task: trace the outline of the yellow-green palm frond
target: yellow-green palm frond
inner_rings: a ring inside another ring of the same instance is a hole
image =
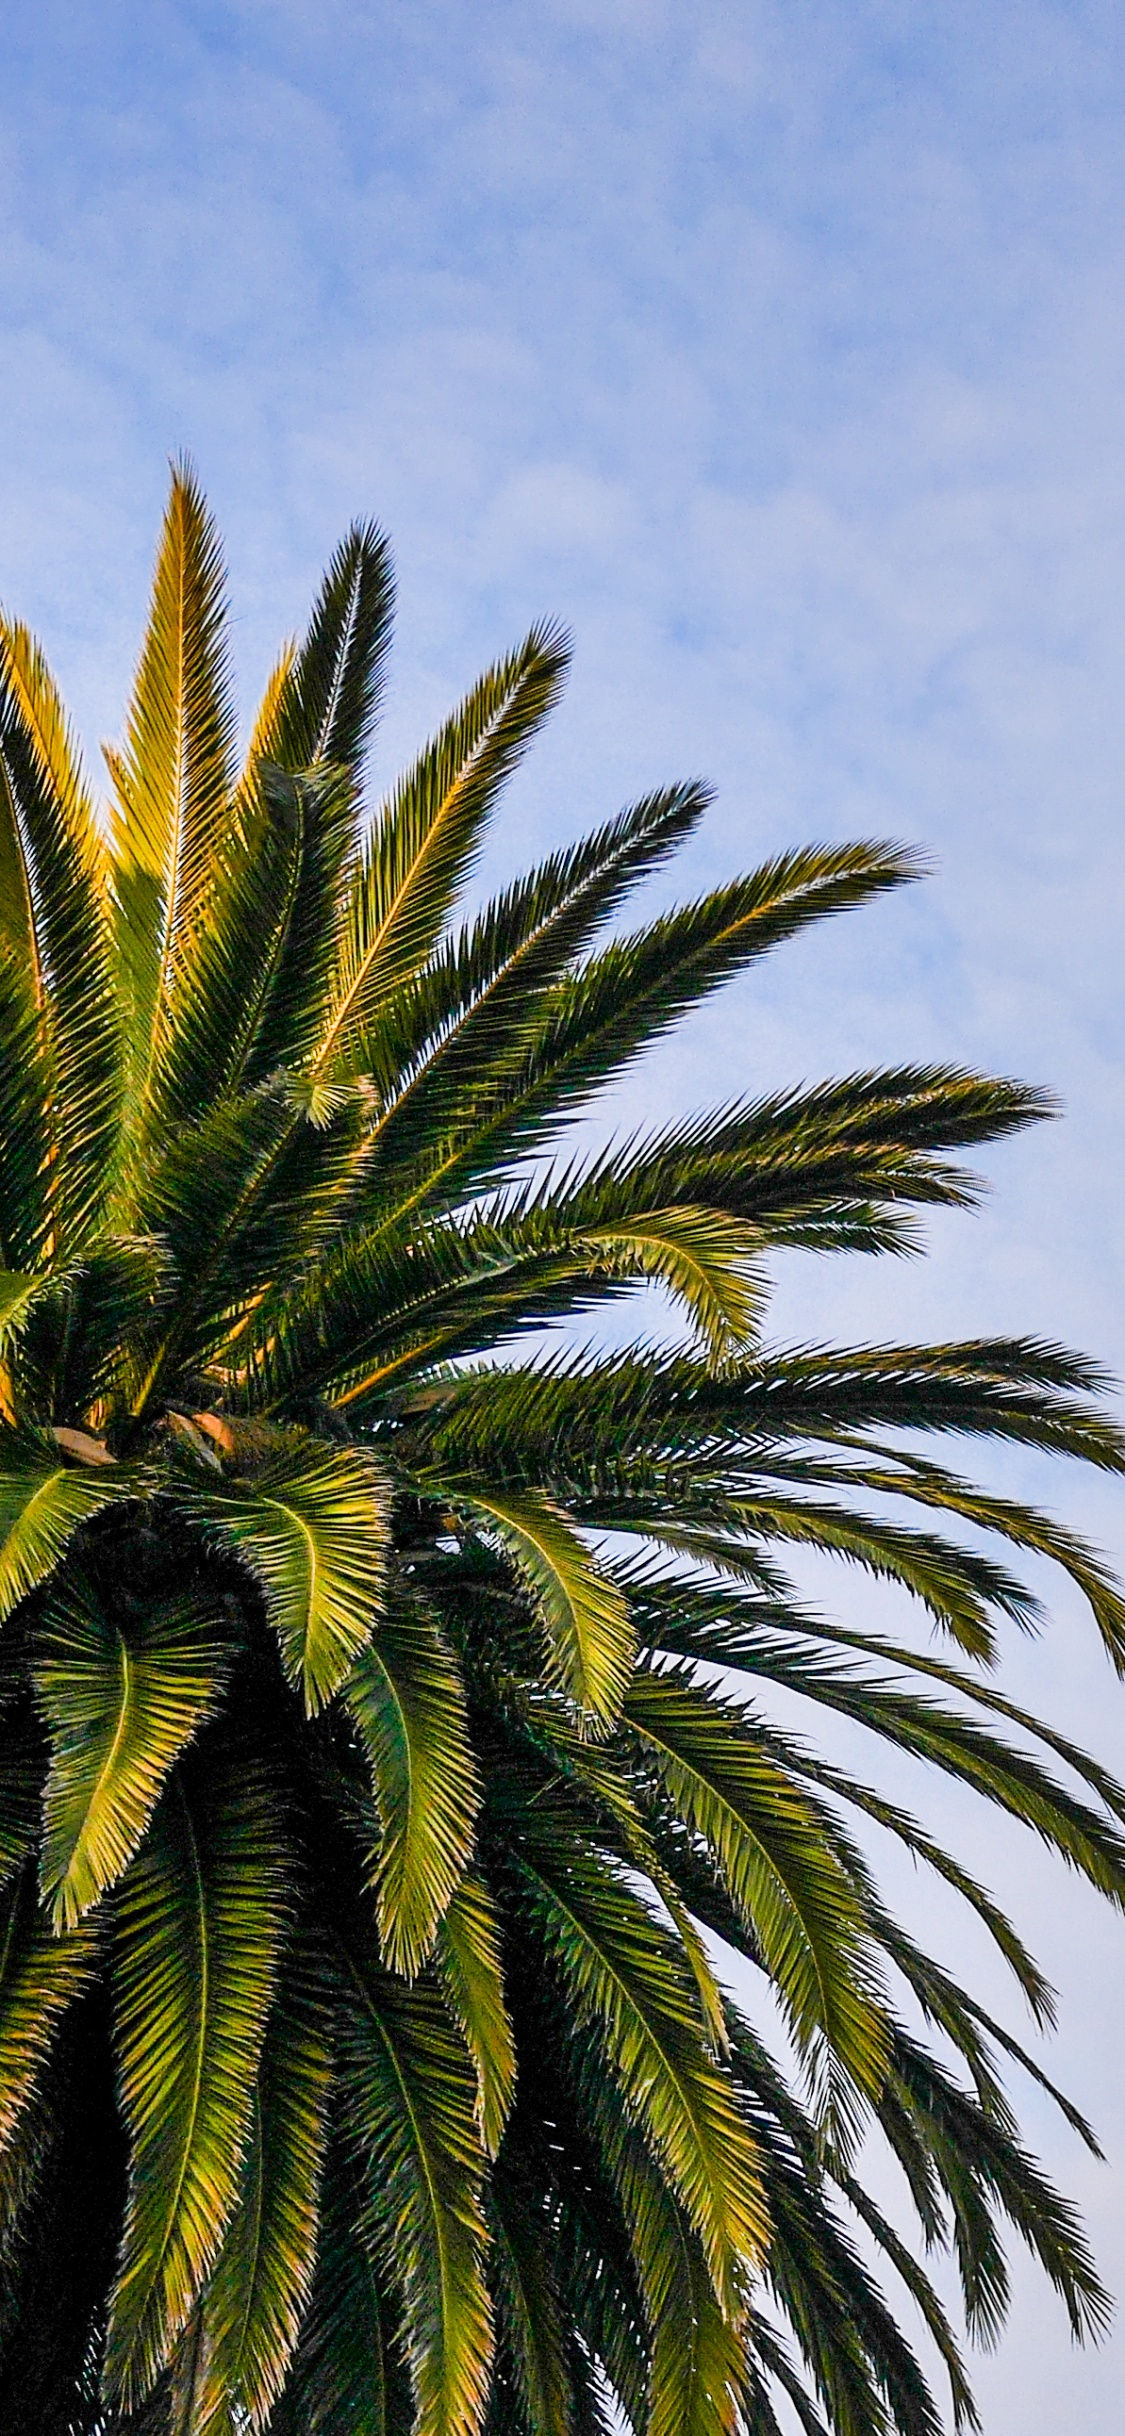
[[[461,1501],[493,1531],[526,1582],[542,1620],[554,1673],[593,1722],[603,1726],[613,1721],[631,1676],[634,1646],[627,1605],[608,1574],[600,1568],[562,1512],[536,1490],[472,1495],[461,1489]]]
[[[872,2099],[882,2085],[887,2055],[886,2030],[863,1919],[852,1885],[789,1772],[774,1760],[751,1712],[722,1699],[682,1670],[638,1670],[625,1701],[625,1718],[666,1786],[677,1815],[712,1847],[732,1895],[752,1931],[796,2037],[806,2048],[822,2033],[854,2088]]]
[[[382,1952],[389,1967],[412,1977],[431,1953],[439,1925],[471,1859],[479,1794],[478,1776],[470,1739],[463,1680],[431,1612],[408,1584],[399,1583],[383,1603],[377,1625],[344,1680],[344,1696],[369,1765],[379,1817],[379,1832],[371,1858]]]
[[[183,1511],[217,1544],[235,1552],[259,1586],[278,1638],[287,1677],[302,1690],[307,1712],[313,1715],[340,1687],[370,1637],[382,1605],[387,1539],[387,1485],[370,1459],[355,1451],[333,1450],[296,1434],[274,1450],[253,1479],[194,1483],[184,1475],[176,1493]]]
[[[206,921],[219,872],[230,800],[235,716],[228,667],[226,581],[219,537],[196,478],[185,463],[175,467],[154,577],[149,619],[120,750],[106,751],[115,797],[113,884],[121,984],[126,1005],[129,1095],[134,1125],[152,1092],[173,1020],[173,1001],[183,966]]]
[[[391,2436],[411,2418],[409,2382],[400,2358],[398,2319],[386,2280],[382,2278],[362,2226],[362,2183],[337,2142],[329,2152],[324,2182],[316,2275],[293,2366],[269,2420],[270,2436],[340,2436],[340,2431],[356,2431],[358,2436]]]
[[[608,1273],[659,1279],[682,1303],[692,1324],[717,1366],[741,1351],[753,1337],[764,1307],[764,1290],[758,1264],[762,1244],[753,1231],[719,1212],[688,1205],[678,1209],[641,1211],[627,1221],[576,1237],[576,1248],[589,1250]]]
[[[488,2156],[497,2156],[514,2096],[517,2068],[515,2045],[505,1997],[499,1913],[486,1880],[475,1870],[466,1870],[442,1913],[435,1946],[435,1966],[446,2001],[461,2032],[477,2075],[479,2124]]]
[[[392,990],[411,979],[434,950],[458,889],[475,859],[483,826],[499,789],[516,765],[557,694],[568,656],[564,641],[555,628],[534,628],[521,649],[492,668],[424,755],[377,820],[352,896],[333,1001],[316,1052],[316,1067],[328,1073],[354,1070],[368,1024]]]
[[[753,2146],[730,2100],[726,2079],[706,2050],[693,1980],[624,1876],[541,1805],[529,1813],[519,1839],[519,1868],[551,1954],[579,2014],[604,2056],[629,2119],[636,2122],[660,2159],[703,2246],[711,2279],[726,2315],[738,2316],[743,2268],[758,2259],[767,2236],[765,2212]]]
[[[35,1689],[50,1741],[51,1761],[44,1797],[39,1886],[56,1928],[72,1928],[127,1867],[143,1836],[167,1778],[203,1722],[214,1713],[227,1671],[228,1655],[217,1619],[188,1597],[154,1605],[139,1614],[103,1595],[75,1569],[51,1598],[36,1642]]]
[[[93,1977],[99,1945],[95,1928],[84,1922],[68,1935],[57,1938],[37,1915],[29,1873],[23,1871],[10,1880],[0,1899],[0,2143],[7,2147],[33,2100],[65,2014]]]
[[[119,2269],[109,2317],[105,2373],[108,2390],[126,2410],[145,2397],[169,2362],[203,2292],[239,2200],[242,2156],[250,2133],[256,2080],[290,1898],[290,1860],[275,1792],[261,1768],[251,1770],[233,1753],[211,1753],[188,1774],[182,1770],[166,1794],[117,1896],[114,1977],[122,2104],[131,2144],[129,2188]]]
[[[23,1599],[53,1574],[75,1532],[111,1502],[138,1496],[144,1484],[123,1465],[63,1461],[45,1436],[37,1441],[14,1431],[0,1433],[0,1620],[10,1615]]]
[[[240,2198],[225,2238],[204,2308],[205,2364],[199,2417],[203,2436],[245,2413],[251,2429],[266,2428],[285,2383],[312,2295],[320,2224],[319,2192],[327,2139],[331,2078],[328,2012],[320,1980],[300,1954],[287,1953],[262,2049],[243,2164]]]
[[[339,1940],[337,1965],[342,1991],[339,2069],[343,2127],[364,2191],[360,2223],[401,2301],[404,2345],[413,2387],[417,2436],[475,2436],[483,2421],[492,2346],[491,2314],[482,2266],[486,2235],[481,2203],[485,2158],[477,2124],[477,2085],[471,2063],[435,1985],[424,1977],[408,1985],[364,1967],[349,1943]]]
[[[20,1060],[17,1040],[6,1039],[2,1061],[43,1093],[40,1115],[47,1137],[47,1154],[38,1170],[35,1238],[49,1259],[72,1257],[104,1202],[115,1158],[120,1094],[120,1033],[112,976],[105,848],[67,723],[46,663],[24,626],[0,618],[0,946],[22,983],[27,1007],[11,1009],[21,1031],[33,1006],[36,1032]]]

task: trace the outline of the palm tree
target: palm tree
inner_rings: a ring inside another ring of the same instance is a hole
[[[576,2436],[625,2424],[650,2436],[768,2435],[783,2395],[810,2436],[934,2436],[938,2407],[871,2263],[879,2258],[919,2308],[948,2371],[955,2421],[976,2424],[957,2339],[928,2276],[863,2179],[876,2141],[897,2158],[925,2245],[953,2245],[970,2329],[991,2337],[1005,2313],[1004,2218],[1036,2252],[1081,2334],[1107,2306],[1075,2217],[1021,2146],[999,2066],[1040,2067],[885,1907],[869,1856],[871,1821],[930,1866],[982,1919],[1040,2022],[1051,1992],[985,1887],[895,1802],[777,1722],[772,1685],[949,1774],[1026,1825],[1119,1906],[1125,1899],[1125,1795],[1093,1761],[1009,1703],[988,1675],[1000,1627],[1037,1611],[990,1541],[1055,1560],[1083,1590],[1114,1665],[1125,1666],[1125,1610],[1099,1561],[1061,1526],[920,1454],[921,1431],[1017,1442],[1123,1468],[1089,1365],[1038,1340],[770,1351],[761,1337],[770,1249],[901,1250],[915,1210],[973,1199],[956,1156],[1041,1114],[1034,1092],[955,1070],[897,1068],[724,1108],[574,1159],[564,1129],[651,1040],[769,947],[912,876],[910,855],[876,843],[793,852],[619,938],[605,926],[701,817],[706,789],[671,787],[539,865],[459,930],[449,920],[501,788],[556,697],[567,655],[548,627],[490,670],[369,823],[359,786],[388,646],[392,583],[382,535],[356,527],[333,558],[304,643],[282,655],[237,775],[220,548],[193,476],[175,473],[106,841],[46,666],[21,625],[0,633],[0,1614],[4,1731],[0,1754],[0,2429],[276,2436]],[[782,1568],[786,1547],[833,1551],[920,1601],[948,1646],[891,1642],[811,1612]],[[681,1310],[683,1344],[585,1351],[564,1324],[656,1280]],[[770,2052],[757,1990],[781,2008],[791,2060]]]

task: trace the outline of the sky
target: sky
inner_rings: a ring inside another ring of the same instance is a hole
[[[136,647],[170,454],[190,451],[227,535],[245,710],[347,522],[374,513],[395,538],[400,632],[374,779],[387,779],[484,664],[547,612],[571,627],[576,665],[563,709],[512,791],[483,875],[496,879],[661,781],[703,772],[718,795],[677,883],[684,892],[806,838],[899,835],[926,848],[932,876],[906,895],[810,935],[708,1008],[632,1082],[617,1112],[629,1121],[872,1062],[941,1057],[1034,1078],[1060,1095],[1063,1118],[992,1156],[985,1213],[935,1224],[925,1263],[790,1265],[779,1275],[775,1325],[782,1338],[1032,1330],[1072,1340],[1125,1372],[1121,802],[1125,739],[1125,19],[1109,0],[501,0],[236,0],[229,7],[172,0],[0,0],[0,596],[39,631],[90,749],[115,732]],[[1119,2066],[1125,1930],[1025,1845],[937,1793],[927,1807],[1011,1900],[1061,1990],[1061,2029],[1045,2061],[1098,2122],[1110,2162],[1100,2169],[1021,2091],[1029,2134],[1086,2212],[1104,2273],[1125,2299],[1125,2103]],[[1045,2286],[1020,2270],[1009,2335],[977,2373],[987,2436],[1117,2436],[1125,2338],[1077,2355]],[[1125,1703],[1073,1602],[1057,1594],[1050,1633],[1007,1654],[1008,1685],[1125,1769]],[[1121,1491],[1024,1461],[994,1470],[1125,1555]],[[896,1889],[992,1998],[991,1964],[915,1879]]]

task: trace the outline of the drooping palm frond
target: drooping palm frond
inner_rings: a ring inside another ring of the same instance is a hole
[[[1044,1626],[1043,1563],[1078,1586],[1113,1666],[1125,1670],[1125,1602],[1104,1561],[1064,1524],[937,1461],[923,1440],[997,1441],[1125,1470],[1096,1367],[1032,1336],[949,1344],[774,1348],[766,1336],[771,1253],[915,1250],[926,1209],[973,1205],[966,1153],[1050,1112],[1041,1094],[954,1067],[897,1065],[681,1118],[576,1155],[572,1122],[682,1016],[783,941],[916,875],[909,851],[872,841],[790,852],[614,938],[605,925],[701,819],[709,794],[697,781],[656,792],[526,873],[468,920],[457,911],[491,817],[559,690],[567,646],[547,625],[495,663],[371,818],[361,776],[385,672],[393,584],[383,535],[356,525],[333,558],[305,640],[283,650],[237,773],[222,552],[195,476],[176,469],[105,842],[50,676],[22,627],[0,623],[0,2436],[510,2436],[779,2436],[786,2412],[811,2436],[937,2436],[942,2413],[899,2312],[918,2310],[946,2375],[955,2427],[976,2426],[960,2343],[920,2252],[952,2252],[969,2331],[992,2340],[1008,2300],[1005,2229],[1029,2245],[1080,2334],[1099,2332],[1106,2301],[1075,2216],[1023,2148],[1006,2077],[1027,2072],[1089,2145],[1094,2134],[1029,2052],[886,1906],[869,1831],[894,1838],[976,1914],[1042,2027],[1053,1992],[983,1877],[879,1781],[883,1754],[952,1776],[1125,1909],[1125,1787],[1002,1688],[1005,1636]],[[879,1578],[946,1637],[937,1648],[814,1611],[785,1569],[810,1549]],[[683,1323],[682,1345],[576,1346],[572,1334],[656,1283]],[[868,2139],[890,2153],[918,2231],[913,2243],[867,2187]],[[794,2086],[760,2028],[759,1994],[781,2009],[797,2059]],[[821,1747],[825,1711],[868,1750],[846,1768]]]
[[[44,1793],[40,1883],[55,1926],[72,1928],[127,1867],[141,1841],[168,1775],[204,1720],[213,1713],[226,1670],[224,1649],[213,1622],[189,1601],[149,1607],[138,1616],[114,1614],[96,1587],[74,1570],[45,1612],[35,1688],[51,1741],[51,1763]]]
[[[428,1957],[441,1924],[449,1921],[472,1855],[477,1802],[477,1780],[461,1675],[431,1611],[401,1578],[366,1646],[359,1653],[346,1680],[344,1696],[369,1766],[379,1822],[371,1853],[382,1951],[389,1965],[412,1975]]]
[[[401,2292],[406,2357],[410,2368],[419,2436],[456,2436],[479,2423],[486,2392],[491,2346],[490,2308],[483,2272],[485,2228],[479,2200],[485,2160],[476,2119],[476,2084],[469,2060],[437,1991],[423,1978],[407,1986],[364,1968],[350,1945],[338,1938],[336,1948],[341,1993],[339,2063],[343,2135],[360,2175],[362,2233]]]
[[[369,1638],[380,1608],[388,1524],[387,1495],[379,1473],[356,1451],[319,1447],[302,1436],[288,1443],[281,1438],[246,1488],[184,1480],[179,1503],[201,1530],[238,1555],[261,1587],[266,1610],[277,1635],[286,1676],[301,1692],[310,1715],[337,1692]]]
[[[245,2412],[252,2426],[265,2424],[283,2388],[311,2299],[320,2231],[320,2187],[328,2129],[332,2060],[323,1985],[299,1952],[286,1955],[261,2054],[242,2169],[242,2186],[205,2303],[200,2415],[203,2427],[234,2425]]]
[[[287,1853],[273,1790],[229,1754],[209,1759],[169,1788],[143,1847],[122,1880],[116,1935],[115,1984],[123,2112],[131,2143],[130,2184],[117,2280],[110,2311],[105,2372],[109,2394],[129,2408],[152,2388],[189,2321],[238,2202],[240,2175],[285,1919]]]

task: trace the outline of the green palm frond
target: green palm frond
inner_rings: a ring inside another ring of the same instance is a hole
[[[466,1871],[445,1909],[436,1935],[435,1964],[447,2005],[462,2034],[477,2076],[479,2124],[488,2156],[496,2157],[514,2097],[518,2061],[505,1998],[499,1917],[486,1880],[475,1870]]]
[[[41,1730],[29,1699],[25,1693],[5,1700],[0,1748],[0,1887],[4,1887],[34,1851],[41,1826],[41,1806],[45,1761]]]
[[[16,1273],[26,1272],[45,1255],[49,1239],[50,1211],[44,1176],[50,1154],[51,1074],[31,975],[7,946],[0,941],[0,1134],[6,1150],[0,1169],[0,1255]],[[0,1398],[0,1418],[12,1418],[4,1399]]]
[[[822,2032],[856,2088],[874,2097],[882,2083],[887,2055],[885,2027],[853,1888],[788,1773],[776,1764],[751,1712],[701,1689],[684,1671],[637,1672],[626,1699],[624,1716],[647,1756],[654,1761],[679,1816],[711,1845],[737,1906],[747,1919],[799,2042],[806,2045]]]
[[[1125,1601],[1108,1567],[1089,1546],[1058,1522],[1020,1501],[982,1493],[960,1477],[926,1459],[896,1449],[881,1460],[833,1465],[831,1479],[877,1490],[956,1515],[1007,1540],[1014,1545],[1050,1559],[1068,1573],[1086,1599],[1106,1649],[1118,1673],[1125,1662]],[[806,1477],[815,1477],[812,1465],[806,1467]]]
[[[592,956],[571,975],[546,990],[521,1058],[506,1076],[458,1161],[456,1181],[462,1193],[551,1137],[607,1081],[725,981],[806,925],[885,891],[916,875],[917,865],[901,847],[862,844],[845,848],[817,848],[782,858]]]
[[[52,1458],[47,1442],[31,1443],[20,1434],[0,1432],[0,1619],[5,1618],[56,1569],[75,1533],[109,1503],[138,1495],[141,1484],[124,1466],[62,1462]]]
[[[383,1604],[377,1627],[345,1677],[344,1693],[370,1768],[382,1830],[374,1862],[377,1912],[383,1955],[390,1967],[412,1977],[430,1954],[438,1928],[472,1855],[479,1782],[468,1730],[464,1688],[454,1660],[430,1611],[405,1583]]]
[[[112,1165],[119,1098],[118,1022],[112,984],[105,848],[52,678],[39,651],[24,627],[0,618],[0,940],[35,1009],[39,1073],[47,1088],[42,1114],[50,1148],[37,1179],[45,1247],[54,1259],[73,1257],[104,1199]],[[4,1050],[5,1064],[19,1052],[10,1040]],[[21,1031],[26,1024],[26,1005],[17,1015]]]
[[[288,1859],[274,1791],[259,1769],[251,1773],[230,1754],[176,1777],[118,1894],[114,1977],[123,2110],[131,2141],[129,2196],[106,2347],[107,2389],[128,2410],[151,2389],[196,2307],[239,2199],[242,2156],[251,2128],[255,2084],[285,1921]]]
[[[1025,1628],[1038,1616],[1037,1602],[1025,1586],[992,1560],[931,1533],[925,1534],[852,1507],[785,1497],[767,1481],[753,1501],[732,1495],[717,1530],[708,1530],[704,1515],[698,1535],[690,1520],[659,1534],[673,1544],[720,1564],[724,1551],[737,1570],[743,1534],[754,1544],[773,1541],[828,1550],[876,1575],[897,1582],[920,1600],[960,1647],[978,1658],[991,1659],[995,1650],[992,1609]],[[697,1494],[702,1505],[707,1495],[706,1480],[697,1478]],[[732,1531],[724,1550],[723,1520]]]
[[[721,2307],[703,2249],[648,2152],[599,2089],[588,2084],[583,2093],[626,2220],[640,2281],[649,2331],[650,2355],[644,2426],[645,2436],[734,2436],[745,2379],[745,2295]]]
[[[447,1205],[446,1178],[454,1199],[461,1156],[518,1057],[521,1025],[534,1014],[544,986],[559,981],[623,898],[691,832],[710,799],[710,790],[691,782],[646,797],[592,835],[542,863],[485,908],[474,924],[440,947],[407,988],[394,993],[366,1037],[373,1078],[388,1103],[374,1130],[367,1189],[373,1206]]]
[[[46,1283],[41,1309],[27,1346],[28,1365],[38,1373],[39,1393],[67,1424],[79,1424],[92,1412],[102,1416],[105,1423],[119,1416],[129,1391],[130,1376],[122,1345],[145,1336],[167,1305],[173,1278],[167,1245],[153,1235],[129,1236],[101,1233],[70,1271]]]
[[[302,647],[288,652],[267,697],[251,744],[247,777],[263,758],[291,771],[302,771],[321,761],[356,769],[362,760],[380,701],[391,628],[394,588],[389,543],[376,524],[355,523],[332,556]]]
[[[761,1248],[759,1237],[721,1212],[690,1205],[676,1209],[640,1211],[628,1221],[591,1231],[578,1241],[604,1263],[608,1273],[659,1279],[682,1301],[694,1326],[716,1364],[736,1355],[753,1337],[763,1306],[763,1285],[755,1267]]]
[[[410,979],[435,946],[457,890],[475,856],[482,827],[497,792],[515,766],[557,694],[567,657],[562,637],[551,627],[534,628],[521,648],[488,673],[411,772],[377,821],[353,892],[332,1006],[316,1051],[316,1068],[330,1080],[337,1070],[354,1071],[357,1051],[372,1016],[395,987]]]
[[[89,1924],[83,1923],[69,1935],[58,1938],[37,1918],[28,1874],[22,1873],[9,1882],[0,1898],[0,2143],[6,2144],[19,2129],[21,2119],[32,2102],[65,2014],[91,1980],[97,1958],[97,1934]]]
[[[373,1463],[357,1451],[329,1450],[314,1440],[296,1436],[273,1451],[253,1480],[194,1484],[184,1477],[176,1492],[182,1510],[210,1540],[236,1553],[259,1586],[280,1644],[286,1675],[302,1691],[307,1711],[312,1715],[338,1690],[368,1639],[381,1609],[387,1544],[387,1487]]]
[[[156,1078],[172,1017],[171,1001],[182,966],[205,922],[217,875],[230,794],[235,717],[228,673],[225,574],[218,536],[194,474],[185,464],[175,468],[154,579],[149,621],[128,713],[123,747],[107,755],[115,792],[114,881],[121,980],[128,1010],[128,1090],[136,1121]]]
[[[0,1274],[0,1354],[5,1354],[19,1337],[33,1309],[46,1290],[42,1276],[4,1269]]]
[[[91,2323],[99,2314],[112,2273],[118,2229],[122,2162],[120,2134],[113,2105],[112,2061],[101,1991],[95,1991],[71,2012],[40,2100],[45,2137],[32,2197],[12,2245],[5,2244],[0,2275],[0,2425],[63,2436],[98,2426],[97,2342],[91,2342]]]
[[[1114,1820],[1125,1820],[1125,1789],[1104,1766],[1045,1721],[1007,1698],[992,1679],[871,1630],[853,1630],[820,1613],[809,1617],[798,1608],[766,1607],[752,1593],[683,1576],[645,1581],[642,1589],[632,1586],[631,1601],[642,1647],[715,1662],[751,1675],[770,1675],[776,1665],[779,1680],[815,1699],[832,1699],[835,1681],[852,1700],[868,1676],[854,1665],[857,1657],[888,1664],[907,1680],[914,1674],[954,1692],[973,1707],[1004,1720],[1052,1752],[1090,1788]],[[852,1654],[852,1665],[839,1669],[829,1652],[841,1647]],[[864,1721],[877,1729],[879,1715],[873,1710]]]
[[[339,2067],[344,2130],[364,2186],[360,2221],[400,2298],[419,2436],[471,2436],[483,2414],[492,2344],[490,2310],[483,2272],[485,2228],[480,2199],[485,2160],[476,2121],[478,2088],[470,2062],[435,1986],[422,1977],[409,1986],[363,1966],[351,1948],[340,1944],[338,1967],[341,1984]]]
[[[754,2152],[737,2113],[730,2105],[728,2087],[705,2047],[694,1985],[646,1907],[614,1868],[541,1807],[529,1814],[519,1842],[519,1870],[551,1956],[605,2058],[629,2115],[644,2126],[703,2245],[709,2273],[726,2313],[737,2313],[741,2265],[758,2257],[765,2241],[765,2218]]]
[[[627,1605],[611,1579],[595,1562],[563,1513],[538,1491],[474,1496],[450,1483],[451,1493],[492,1530],[524,1579],[542,1620],[555,1673],[581,1707],[600,1723],[612,1722],[629,1681],[633,1657],[633,1640]]]
[[[491,2255],[494,2286],[497,2295],[501,2360],[509,2371],[522,2436],[574,2436],[574,2399],[566,2349],[565,2318],[547,2212],[533,2190],[522,2187],[518,2175],[510,2169],[494,2176],[490,2220],[493,2237]]]
[[[139,1846],[168,1776],[201,1725],[214,1711],[227,1669],[227,1652],[214,1618],[184,1597],[136,1614],[73,1569],[49,1603],[36,1649],[35,1689],[50,1740],[51,1764],[45,1791],[39,1886],[56,1928],[71,1928],[123,1873]]]
[[[1009,2275],[989,2203],[1003,2211],[1040,2263],[1062,2297],[1075,2337],[1105,2330],[1111,2305],[1096,2272],[1075,2210],[1061,2199],[1003,2124],[978,2104],[920,2044],[900,2027],[896,2030],[894,2067],[877,2109],[880,2125],[907,2171],[912,2153],[923,2160],[952,2216],[954,2244],[968,2323],[979,2340],[994,2340],[1002,2324],[1009,2293]]]
[[[571,1225],[610,1223],[620,1213],[663,1203],[702,1202],[755,1226],[770,1243],[807,1242],[816,1248],[853,1248],[853,1227],[900,1203],[968,1205],[977,1197],[972,1178],[951,1167],[945,1154],[954,1147],[1000,1138],[1052,1112],[1048,1100],[1023,1086],[946,1068],[903,1068],[859,1074],[811,1091],[778,1095],[708,1112],[656,1134],[611,1144],[567,1182],[565,1207]]]
[[[244,2411],[252,2428],[270,2426],[272,2407],[283,2389],[311,2297],[319,2232],[319,2187],[327,2135],[331,2066],[323,1992],[312,1975],[287,1956],[264,2042],[242,2170],[242,2190],[208,2293],[205,2313],[206,2359],[201,2417],[204,2431],[227,2410]]]
[[[325,2175],[316,2276],[295,2359],[279,2401],[269,2417],[270,2436],[390,2436],[408,2421],[411,2406],[407,2380],[397,2355],[397,2320],[361,2226],[362,2191],[358,2178],[338,2150],[330,2151]]]
[[[245,1087],[253,1088],[282,1066],[302,1071],[314,1057],[330,1003],[343,929],[342,894],[353,864],[355,848],[355,794],[351,771],[346,766],[323,763],[308,772],[293,774],[269,764],[260,765],[258,788],[279,829],[289,831],[292,842],[286,877],[289,882],[267,960],[262,963],[257,989],[244,1022],[248,1042],[240,1075]]]

